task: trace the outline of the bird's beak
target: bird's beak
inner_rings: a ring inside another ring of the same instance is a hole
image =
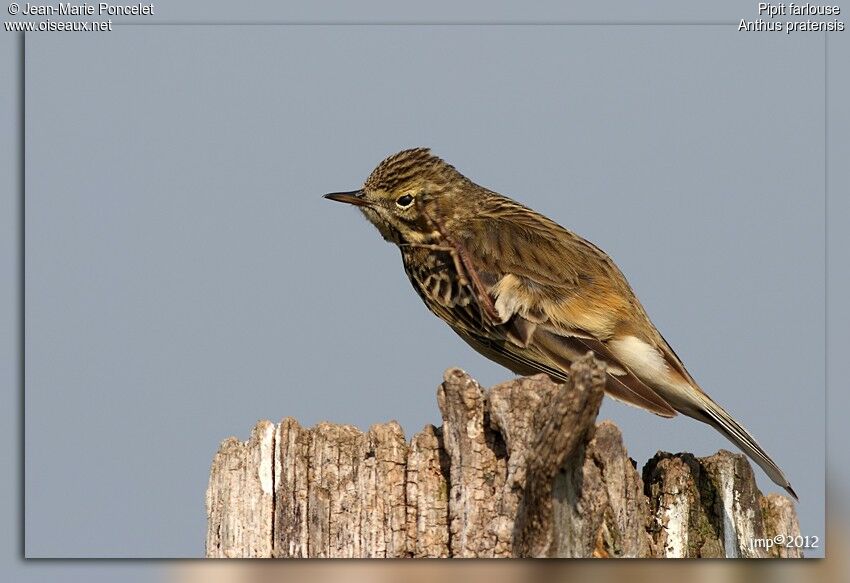
[[[342,202],[358,206],[371,206],[371,203],[365,199],[363,189],[347,192],[330,193],[323,196],[324,198],[335,201]]]

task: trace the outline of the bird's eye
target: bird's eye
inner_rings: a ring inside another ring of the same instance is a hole
[[[398,198],[396,201],[397,206],[403,209],[410,207],[414,200],[413,195],[409,194],[405,194]]]

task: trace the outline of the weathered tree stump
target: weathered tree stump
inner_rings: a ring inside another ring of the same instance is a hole
[[[792,502],[782,495],[761,496],[746,457],[723,450],[708,458],[659,453],[639,472],[627,453],[618,428],[609,421],[594,424],[603,395],[604,369],[590,354],[573,365],[569,384],[555,384],[544,375],[516,379],[485,391],[463,371],[450,368],[437,392],[443,427],[427,426],[408,443],[398,422],[375,425],[365,433],[352,426],[321,423],[308,430],[289,417],[277,424],[259,421],[247,442],[225,439],[213,461],[206,501],[208,520],[206,551],[208,557],[739,557],[800,556],[785,549],[767,549],[752,543],[756,538],[800,534]]]

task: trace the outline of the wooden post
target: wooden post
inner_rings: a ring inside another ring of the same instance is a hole
[[[259,421],[247,442],[225,439],[213,461],[206,499],[208,522],[206,549],[207,557],[795,557],[802,554],[792,549],[760,546],[755,540],[800,533],[792,502],[782,495],[761,496],[746,457],[723,450],[708,458],[658,453],[639,473],[626,452],[619,430],[612,422],[595,422],[603,395],[604,369],[590,354],[572,366],[570,383],[556,384],[544,375],[517,379],[486,390],[460,369],[447,370],[437,395],[443,426],[427,426],[408,443],[398,422],[375,425],[365,433],[352,426],[321,423],[308,430],[289,417],[277,424]]]

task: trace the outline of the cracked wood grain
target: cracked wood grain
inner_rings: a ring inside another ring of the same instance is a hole
[[[277,424],[259,421],[245,443],[230,437],[221,444],[212,464],[206,499],[208,525],[205,550],[208,557],[600,557],[801,557],[796,549],[752,547],[750,538],[800,534],[793,503],[782,494],[761,495],[746,457],[723,451],[706,458],[658,452],[640,472],[629,457],[618,428],[609,421],[596,422],[606,376],[603,366],[590,355],[574,363],[568,383],[557,384],[544,375],[515,379],[486,390],[462,370],[448,369],[436,393],[443,426],[427,426],[408,442],[399,424],[393,421],[363,431],[353,426],[322,423],[307,429],[290,417]]]

